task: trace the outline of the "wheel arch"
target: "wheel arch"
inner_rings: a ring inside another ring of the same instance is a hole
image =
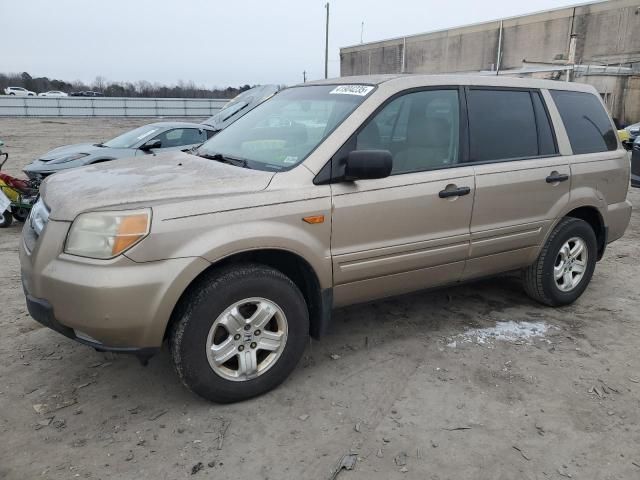
[[[602,216],[597,207],[590,205],[585,205],[573,209],[565,214],[565,217],[570,217],[580,219],[588,223],[593,230],[596,236],[598,251],[597,261],[601,259],[605,250],[607,242],[607,229]]]
[[[331,288],[322,289],[319,277],[309,262],[300,255],[289,250],[273,248],[240,251],[229,255],[218,260],[202,271],[192,280],[182,293],[174,306],[165,330],[165,338],[168,333],[172,324],[179,320],[178,312],[182,311],[182,304],[194,290],[217,270],[236,264],[256,263],[268,266],[279,271],[291,279],[300,290],[307,304],[309,311],[310,335],[317,339],[322,335],[330,321],[333,298]]]

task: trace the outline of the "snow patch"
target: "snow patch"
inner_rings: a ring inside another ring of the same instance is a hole
[[[491,327],[479,329],[470,329],[459,335],[466,342],[475,342],[479,344],[484,344],[492,340],[511,341],[509,342],[517,341],[530,340],[537,337],[543,337],[550,327],[546,322],[530,322],[524,321],[520,322],[510,321],[506,322],[497,322],[495,327]],[[448,344],[455,348],[455,341],[454,345]]]

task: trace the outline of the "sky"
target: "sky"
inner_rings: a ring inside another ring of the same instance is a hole
[[[293,84],[301,82],[305,70],[309,79],[323,78],[324,74],[325,0],[110,0],[102,2],[79,0],[23,0],[16,2],[0,0],[0,73],[28,72],[33,76],[91,82],[99,75],[110,81],[133,81],[144,80],[172,85],[181,80],[210,88],[264,83]],[[585,0],[530,0],[526,2],[509,0],[330,0],[329,77],[339,76],[339,48],[360,43],[362,21],[364,42],[442,29],[581,3]]]

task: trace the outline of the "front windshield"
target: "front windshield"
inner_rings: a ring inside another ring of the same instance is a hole
[[[217,155],[245,160],[248,167],[263,170],[287,170],[302,162],[366,97],[375,87],[362,85],[319,85],[295,87],[286,89],[260,105],[205,143],[198,150],[197,154],[210,156]]]
[[[142,141],[150,139],[152,135],[159,133],[161,129],[160,127],[152,125],[146,125],[127,132],[102,144],[103,146],[111,148],[132,148]]]

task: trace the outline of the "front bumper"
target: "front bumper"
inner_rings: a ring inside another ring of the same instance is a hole
[[[99,351],[132,354],[136,356],[144,363],[159,351],[160,347],[117,347],[107,346],[97,341],[91,340],[87,338],[78,337],[73,329],[65,326],[58,322],[53,313],[53,309],[49,303],[45,300],[36,298],[30,295],[25,289],[25,293],[27,308],[32,318],[47,327],[65,336],[78,342],[94,348]]]
[[[159,348],[162,344],[168,322],[179,298],[194,278],[211,264],[202,258],[184,258],[138,263],[123,255],[111,260],[102,261],[80,258],[65,254],[61,251],[70,223],[49,220],[40,238],[30,240],[29,223],[25,224],[20,250],[22,281],[30,314],[39,322],[66,336],[101,350],[135,353]]]

